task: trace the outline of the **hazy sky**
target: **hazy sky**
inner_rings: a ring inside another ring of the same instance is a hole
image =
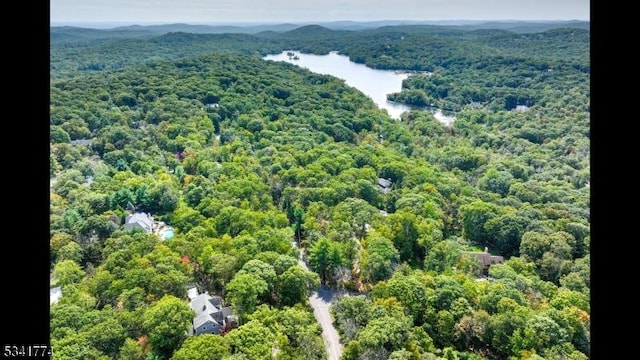
[[[375,20],[589,20],[589,8],[590,0],[50,0],[50,18],[52,23],[67,22],[157,22],[214,23],[249,22],[313,22],[339,20],[368,21]]]

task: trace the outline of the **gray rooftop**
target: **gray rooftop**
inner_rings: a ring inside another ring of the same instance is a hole
[[[392,182],[390,179],[378,178],[377,181],[378,186],[380,187],[380,191],[385,194],[391,191]]]
[[[187,294],[190,300],[190,301],[194,299],[198,296],[198,291],[196,287],[193,287],[188,289]]]
[[[193,309],[196,314],[193,320],[193,328],[196,329],[208,323],[215,323],[214,328],[217,326],[223,326],[226,318],[232,314],[232,307],[222,307],[222,298],[218,296],[211,296],[206,292],[198,295],[190,301],[189,306]]]
[[[195,316],[193,322],[193,327],[195,328],[199,328],[199,327],[208,323],[212,323],[214,322],[221,323],[215,320],[214,320],[212,316],[208,314],[204,313],[202,313]]]
[[[79,139],[75,140],[71,140],[70,143],[71,145],[76,146],[90,146],[92,143],[93,139]]]
[[[124,227],[126,231],[130,229],[137,225],[145,230],[146,232],[151,233],[153,230],[154,222],[152,218],[148,214],[144,213],[134,213],[134,214],[127,216]]]
[[[476,257],[483,265],[484,267],[488,267],[493,264],[499,264],[504,262],[504,257],[500,256],[491,255],[486,252],[463,252],[463,254],[464,254]]]

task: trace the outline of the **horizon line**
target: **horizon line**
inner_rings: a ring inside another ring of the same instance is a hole
[[[421,20],[393,19],[365,20],[325,20],[303,21],[267,21],[256,20],[246,21],[190,21],[168,20],[146,20],[142,21],[130,20],[65,20],[50,20],[50,26],[63,26],[66,24],[84,24],[121,25],[125,24],[130,25],[209,25],[257,25],[304,24],[345,22],[358,23],[393,22],[417,22],[421,23],[472,22],[478,23],[495,22],[511,22],[534,23],[567,22],[590,22],[590,19],[512,19],[469,19],[461,18],[459,19]]]

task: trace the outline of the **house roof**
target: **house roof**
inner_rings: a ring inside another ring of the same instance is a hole
[[[219,311],[212,314],[211,313],[212,318],[218,322],[218,323],[223,324],[224,320],[228,317],[232,315],[232,308],[233,307],[230,306],[226,307],[221,307]]]
[[[378,178],[377,181],[377,183],[381,189],[380,189],[383,193],[387,193],[391,190],[392,182],[390,179]]]
[[[378,185],[379,185],[382,187],[389,187],[393,184],[392,183],[390,179],[378,178],[377,181]]]
[[[211,314],[210,315],[217,323],[222,324],[224,321],[224,315],[222,311],[218,311]]]
[[[71,140],[70,143],[73,146],[89,146],[92,144],[93,140],[94,139],[79,139],[75,140]]]
[[[232,315],[233,315],[232,307],[230,306],[225,307],[221,308],[221,312],[224,318],[226,318]]]
[[[232,314],[232,307],[222,307],[222,298],[218,296],[212,296],[205,292],[198,295],[190,301],[189,306],[193,309],[196,314],[193,320],[193,327],[197,328],[208,323],[215,323],[220,326],[222,326],[226,317]],[[190,291],[196,288],[191,288]]]
[[[495,256],[485,252],[465,252],[462,254],[470,255],[476,257],[482,263],[484,267],[487,267],[493,264],[503,263],[505,259],[501,256]]]
[[[214,323],[220,324],[220,322],[216,321],[212,316],[208,314],[203,313],[195,316],[193,322],[193,326],[194,328],[198,328],[209,323],[213,324]]]
[[[190,301],[190,307],[198,314],[202,313],[211,314],[221,311],[222,299],[218,296],[211,296],[206,292],[198,295]]]
[[[203,312],[209,307],[213,307],[213,306],[210,302],[209,304],[208,298],[210,297],[206,292],[201,294],[200,294],[192,300],[191,300],[189,304],[192,309],[197,313],[199,313]]]
[[[126,217],[125,226],[126,229],[129,229],[133,227],[134,224],[139,226],[149,233],[151,233],[153,229],[154,222],[152,218],[148,214],[144,213],[135,213]]]
[[[209,299],[208,299],[211,304],[218,308],[221,308],[222,306],[222,298],[219,296],[209,296]]]
[[[196,287],[192,287],[187,290],[187,294],[190,300],[190,301],[194,299],[198,296],[198,291]]]

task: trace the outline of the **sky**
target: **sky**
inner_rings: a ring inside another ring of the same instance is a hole
[[[52,24],[84,22],[159,23],[221,24],[238,23],[282,23],[317,22],[342,20],[363,21],[390,20],[434,21],[443,20],[590,20],[590,0],[50,0],[50,20]]]

